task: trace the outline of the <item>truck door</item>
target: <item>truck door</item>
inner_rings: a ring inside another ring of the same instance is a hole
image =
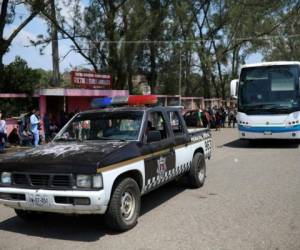
[[[190,167],[191,163],[191,159],[193,158],[193,151],[189,148],[188,144],[190,140],[188,136],[188,132],[185,125],[181,115],[176,111],[169,111],[168,114],[168,118],[170,119],[171,129],[174,136],[175,144],[175,159],[176,159],[175,163],[177,170],[183,172],[187,171]]]
[[[175,146],[184,145],[188,143],[189,141],[187,135],[186,136],[187,132],[185,129],[185,126],[183,125],[183,121],[178,111],[168,111],[168,117],[170,121],[171,129],[172,130],[175,142]]]
[[[150,149],[151,155],[144,160],[145,168],[145,191],[149,191],[162,184],[169,180],[172,176],[175,165],[175,160],[174,141],[169,128],[166,118],[162,112],[158,111],[154,111],[148,114],[147,127],[145,131],[145,142]],[[151,140],[150,136],[156,133],[156,140]]]

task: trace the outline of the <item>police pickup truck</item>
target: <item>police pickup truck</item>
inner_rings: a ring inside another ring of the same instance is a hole
[[[209,130],[203,129],[188,131],[181,113],[176,108],[140,106],[127,107],[112,107],[82,112],[74,116],[50,143],[9,156],[0,160],[0,203],[15,209],[16,215],[25,220],[30,220],[38,218],[45,212],[77,214],[104,214],[108,226],[116,230],[125,231],[135,226],[139,215],[141,203],[141,196],[169,182],[182,176],[186,176],[191,187],[198,188],[204,184],[206,173],[205,159],[210,158],[211,154],[211,136]]]

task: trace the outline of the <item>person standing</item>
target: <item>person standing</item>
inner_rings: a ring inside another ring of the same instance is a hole
[[[6,123],[4,119],[2,119],[2,111],[0,111],[0,153],[2,153],[4,151],[5,145],[7,138],[7,130]]]
[[[199,108],[197,112],[197,127],[202,127],[203,126],[202,119],[202,115],[203,111]]]
[[[30,130],[33,135],[34,139],[34,147],[38,146],[39,142],[39,127],[40,121],[38,117],[39,113],[40,112],[35,109],[33,109],[30,118]]]
[[[204,109],[201,115],[201,117],[202,123],[204,128],[207,128],[208,124],[208,122],[206,116],[206,112],[208,112]]]
[[[221,112],[220,110],[216,110],[215,117],[215,123],[216,131],[219,130],[220,130],[222,122],[222,117]]]
[[[47,113],[45,113],[43,120],[44,129],[45,135],[45,141],[48,142],[49,142],[51,137],[50,134],[50,114],[49,117]]]

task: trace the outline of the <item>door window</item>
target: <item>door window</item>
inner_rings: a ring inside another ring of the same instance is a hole
[[[153,112],[151,113],[150,113],[148,118],[147,125],[147,134],[149,130],[150,131],[159,131],[161,135],[161,139],[166,139],[168,136],[166,123],[164,118],[161,112]]]
[[[174,136],[178,136],[183,134],[184,133],[183,129],[182,122],[179,115],[177,111],[172,111],[168,112],[171,125],[171,126]]]

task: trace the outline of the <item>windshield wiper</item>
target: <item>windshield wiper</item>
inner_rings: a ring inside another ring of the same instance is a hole
[[[70,139],[64,138],[60,137],[62,138],[58,138],[53,141],[57,142],[62,141],[62,142],[67,141],[75,141],[75,139]]]
[[[126,139],[116,138],[102,137],[97,137],[96,141],[97,140],[111,140],[111,141],[115,140],[124,142],[128,141]]]
[[[71,138],[66,139],[68,138],[58,138],[53,141],[55,142],[73,142],[78,141],[76,142],[81,142],[84,140]]]
[[[105,137],[97,137],[96,140],[113,140],[111,138]]]

